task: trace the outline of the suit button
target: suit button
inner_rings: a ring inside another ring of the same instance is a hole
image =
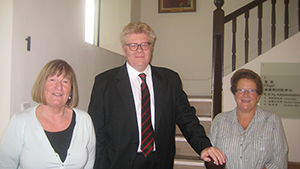
[[[129,161],[132,165],[134,161],[135,160],[131,159]]]

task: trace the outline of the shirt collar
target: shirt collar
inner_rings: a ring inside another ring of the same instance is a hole
[[[131,79],[134,78],[139,77],[137,76],[141,73],[145,73],[147,77],[151,76],[151,68],[149,64],[148,64],[146,68],[143,72],[139,72],[126,62],[126,65],[129,76]]]
[[[266,116],[263,112],[263,111],[260,106],[256,105],[256,110],[254,115],[252,121],[257,122],[261,122],[266,121]],[[233,121],[231,122],[238,124],[237,115],[236,116],[237,112],[237,108],[234,109],[234,110],[229,116],[227,120],[229,121]]]

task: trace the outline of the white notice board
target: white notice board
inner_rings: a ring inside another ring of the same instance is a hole
[[[300,118],[300,63],[261,63],[261,77],[264,87],[264,91],[261,97],[260,101],[260,105],[263,109],[277,114],[281,117],[286,118]]]

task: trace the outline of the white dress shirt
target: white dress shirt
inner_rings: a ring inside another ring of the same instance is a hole
[[[154,131],[155,129],[155,109],[154,96],[153,83],[152,78],[151,67],[149,64],[144,72],[139,72],[136,70],[126,62],[127,69],[133,94],[133,96],[135,104],[137,120],[139,135],[139,140],[138,152],[142,152],[141,149],[141,85],[142,81],[140,77],[139,76],[140,73],[145,73],[146,75],[146,81],[150,94],[151,116],[152,126]],[[154,144],[154,152],[155,150],[155,142]]]

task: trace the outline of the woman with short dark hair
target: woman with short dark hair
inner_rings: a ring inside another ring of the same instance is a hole
[[[260,108],[257,104],[263,92],[263,85],[260,76],[251,70],[247,69],[240,69],[234,73],[231,79],[231,92],[233,93],[237,106],[234,110],[218,114],[214,119],[210,130],[209,137],[213,145],[223,151],[226,157],[226,168],[231,169],[263,169],[268,168],[287,169],[287,157],[288,147],[281,121],[278,115],[266,111]]]

